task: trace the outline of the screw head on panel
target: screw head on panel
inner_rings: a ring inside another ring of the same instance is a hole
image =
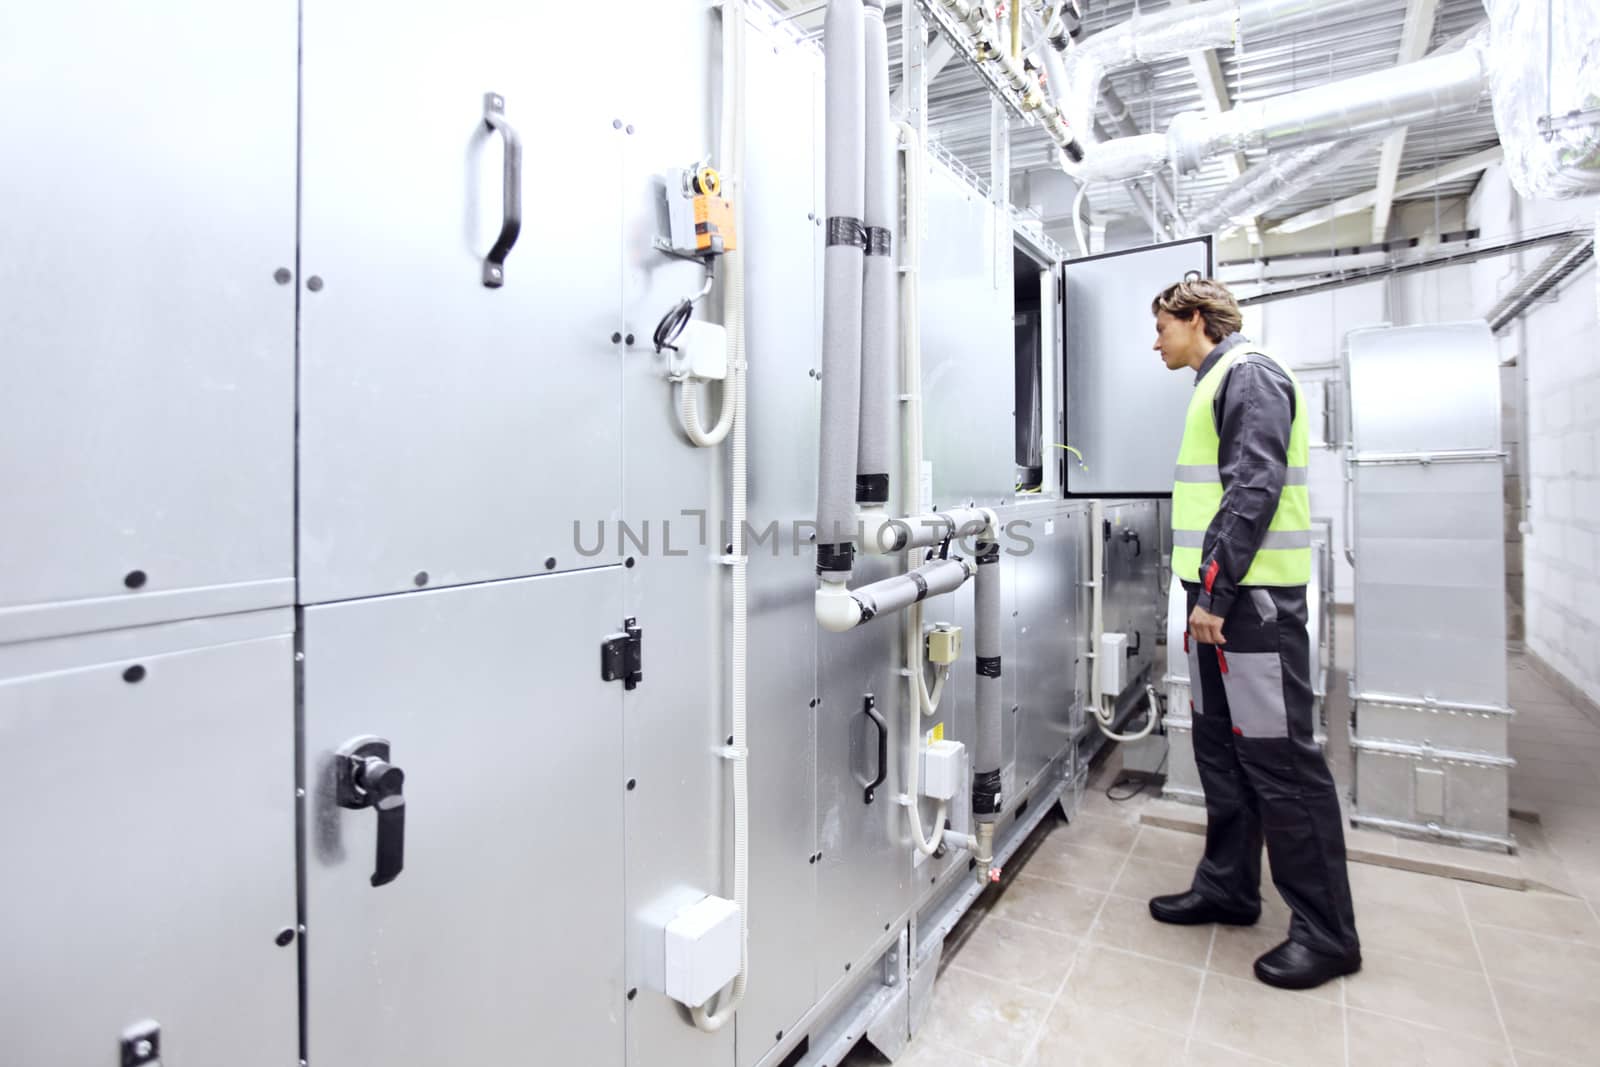
[[[623,125],[621,119],[614,119],[612,123],[612,129],[621,129]]]
[[[130,666],[121,674],[124,681],[131,684],[135,684],[143,680],[147,675],[146,669],[143,665],[135,664]]]
[[[291,928],[286,927],[279,931],[275,938],[275,944],[279,947],[286,947],[295,939],[295,931]]]
[[[414,584],[419,587],[426,586],[431,578],[426,570],[417,572],[413,578]]]
[[[284,285],[288,284],[292,279],[292,275],[290,270],[281,266],[275,271],[273,276],[277,284]]]
[[[614,332],[611,336],[611,341],[613,344],[617,344],[621,343],[623,335],[619,332]]]
[[[320,292],[324,284],[320,276],[314,275],[307,279],[307,289],[313,292]]]
[[[147,581],[147,576],[146,572],[137,569],[127,573],[124,578],[124,584],[127,589],[138,589],[144,586]]]
[[[557,561],[555,557],[547,557],[544,562],[545,569],[552,570],[557,566]]]
[[[628,124],[625,128],[625,134],[631,135],[635,132],[635,128],[632,124]]]

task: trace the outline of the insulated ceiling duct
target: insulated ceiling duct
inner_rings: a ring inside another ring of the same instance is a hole
[[[1491,81],[1495,119],[1505,151],[1506,170],[1517,191],[1525,197],[1568,198],[1600,190],[1600,5],[1593,0],[1488,0],[1494,44]]]

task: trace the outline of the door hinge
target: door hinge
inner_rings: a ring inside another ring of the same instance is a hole
[[[602,678],[606,681],[622,680],[627,691],[636,688],[642,679],[642,631],[634,617],[624,620],[624,632],[607,636],[602,645]]]

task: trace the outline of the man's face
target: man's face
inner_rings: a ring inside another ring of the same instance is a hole
[[[1205,334],[1203,316],[1197,311],[1187,320],[1175,317],[1163,310],[1156,313],[1156,338],[1153,349],[1160,353],[1167,368],[1171,370],[1195,368],[1213,346]]]

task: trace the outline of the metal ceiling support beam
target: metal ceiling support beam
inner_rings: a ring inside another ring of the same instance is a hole
[[[1393,196],[1396,200],[1429,191],[1437,186],[1469,176],[1502,162],[1504,149],[1497,146],[1448,162],[1432,170],[1422,172],[1396,184]],[[1340,217],[1371,209],[1376,205],[1377,189],[1346,197],[1326,206],[1313,209],[1291,217],[1270,228],[1269,232],[1281,234],[1297,233]]]
[[[948,64],[955,54],[955,48],[944,35],[935,32],[932,42],[927,44],[923,64],[924,91]],[[891,101],[891,114],[900,113],[905,109],[906,103],[907,84],[903,83],[893,93]],[[914,3],[905,5],[904,9],[908,14],[914,12],[919,25],[923,24],[923,18],[920,11],[916,11],[916,7]],[[902,15],[909,21],[909,17]]]
[[[1408,127],[1402,127],[1387,135],[1380,156],[1372,223],[1372,240],[1379,243],[1386,236],[1393,204],[1396,184],[1407,137]],[[1397,65],[1405,65],[1421,59],[1425,54],[1433,32],[1438,0],[1408,0]]]
[[[1100,100],[1111,118],[1119,137],[1136,136],[1143,132],[1125,104],[1107,79],[1101,86]],[[1165,174],[1153,174],[1153,192],[1156,200],[1169,217],[1172,225],[1166,228],[1170,231],[1183,225],[1183,214],[1179,208],[1170,178]],[[1095,132],[1102,142],[1111,139],[1097,122]],[[1130,188],[1135,183],[1127,183]]]
[[[1352,270],[1326,281],[1260,292],[1238,300],[1241,307],[1287,299],[1374,281],[1382,278],[1432,270],[1471,263],[1554,242],[1566,242],[1576,237],[1592,240],[1591,230],[1567,230],[1497,243],[1461,252],[1410,262],[1389,264],[1379,267]]]
[[[1215,51],[1210,48],[1189,55],[1188,60],[1206,110],[1211,113],[1219,113],[1231,110],[1233,104]],[[1246,158],[1240,151],[1222,154],[1221,159],[1230,182],[1237,181],[1249,167]],[[1250,245],[1262,245],[1262,235],[1255,219],[1251,219],[1243,225]],[[1187,4],[1190,0],[1173,0],[1174,6]]]

